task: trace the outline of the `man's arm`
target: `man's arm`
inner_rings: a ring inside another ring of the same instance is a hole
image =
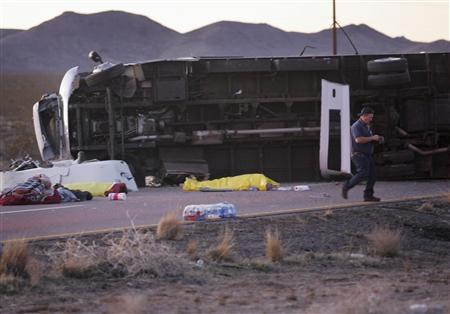
[[[378,142],[379,141],[380,141],[381,136],[377,135],[372,135],[374,136],[366,137],[361,137],[363,136],[357,137],[355,138],[355,142],[359,144],[363,144],[368,143],[374,141]]]

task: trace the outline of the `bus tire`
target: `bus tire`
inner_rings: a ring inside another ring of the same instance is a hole
[[[406,59],[404,58],[394,58],[390,57],[392,58],[385,58],[373,60],[367,62],[367,68],[368,72],[373,73],[380,73],[401,72],[406,72],[408,69],[408,64]]]

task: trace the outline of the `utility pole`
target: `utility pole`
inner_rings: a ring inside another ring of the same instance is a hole
[[[336,7],[335,0],[333,0],[333,55],[336,55],[337,53],[337,45],[336,28]]]

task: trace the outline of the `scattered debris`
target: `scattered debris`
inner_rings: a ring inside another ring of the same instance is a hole
[[[162,186],[162,180],[155,176],[146,176],[145,179],[145,186],[150,187],[152,187],[157,188]]]
[[[117,179],[116,181],[115,179],[111,186],[109,186],[107,190],[103,193],[105,197],[106,196],[109,197],[109,194],[116,193],[114,194],[122,193],[127,194],[128,192],[127,185],[119,180]]]
[[[19,205],[42,204],[46,204],[61,203],[61,197],[58,191],[52,188],[50,178],[43,174],[39,174],[29,178],[24,182],[19,183],[11,187],[4,189],[0,194],[0,205]]]
[[[293,190],[296,191],[308,191],[312,189],[307,185],[297,185],[293,187]]]
[[[349,257],[352,258],[354,258],[361,259],[366,257],[366,255],[359,253],[350,253]]]
[[[315,195],[311,195],[308,197],[313,198],[326,198],[331,197],[330,194],[326,193],[327,192],[323,192]]]
[[[437,305],[417,304],[411,304],[409,308],[411,312],[409,313],[414,314],[443,314],[445,309],[443,305],[437,304]]]
[[[127,198],[127,194],[125,193],[109,193],[108,195],[108,199],[111,200],[126,200]]]
[[[282,187],[281,186],[275,189],[278,191],[291,191],[293,190],[292,186]]]
[[[204,265],[204,261],[202,259],[198,259],[196,263],[196,266],[200,268],[202,268]]]

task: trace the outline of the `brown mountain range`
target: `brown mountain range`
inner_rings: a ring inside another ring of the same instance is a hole
[[[313,46],[305,50],[305,55],[331,55],[331,30],[327,29],[316,33],[286,32],[266,24],[255,24],[223,21],[211,24],[190,32],[181,34],[143,16],[117,11],[108,11],[94,14],[82,14],[67,12],[28,30],[1,30],[0,43],[2,51],[0,58],[0,66],[5,72],[12,73],[38,72],[61,73],[75,65],[79,65],[85,70],[92,69],[92,62],[86,57],[90,50],[97,50],[107,60],[113,62],[132,62],[153,59],[198,56],[298,56],[305,46]],[[366,25],[360,25],[349,25],[338,31],[338,54],[355,54],[354,50],[344,35],[344,30],[351,39],[359,53],[378,54],[424,52],[450,52],[450,41],[441,40],[429,43],[415,42],[402,37],[392,38]]]

